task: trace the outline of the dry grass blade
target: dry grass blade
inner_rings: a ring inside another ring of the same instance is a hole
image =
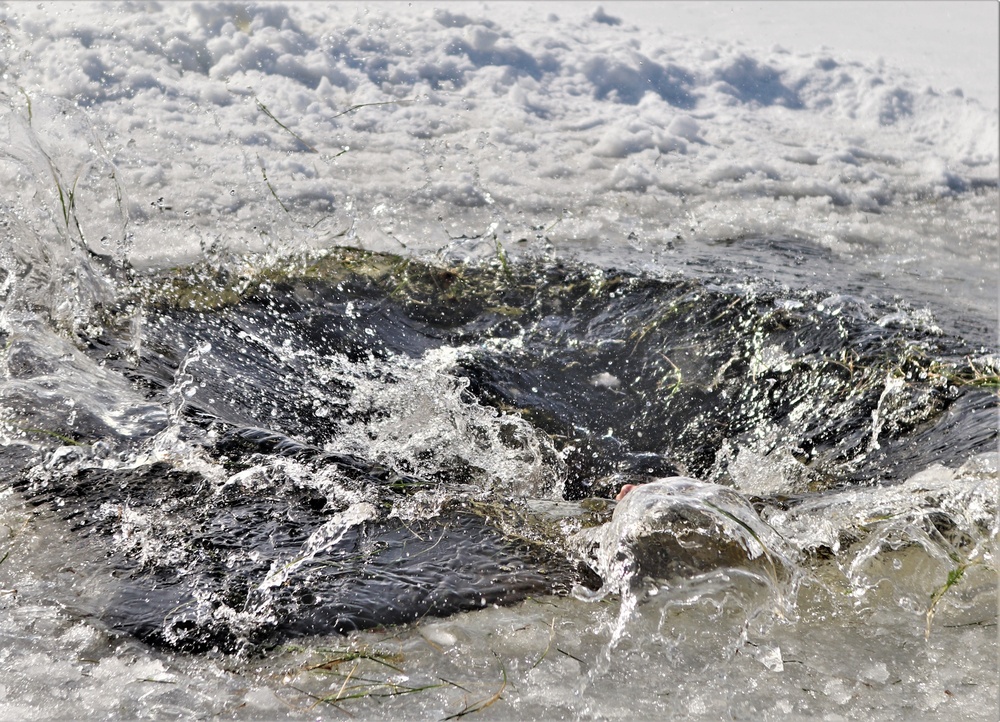
[[[253,97],[258,109],[301,144],[308,152],[315,153],[319,153],[318,150],[280,120],[273,113],[254,93]],[[389,105],[412,102],[412,98],[396,101],[388,101],[365,103],[358,104],[351,107],[332,116],[332,118],[336,118],[362,108],[369,107]],[[333,157],[337,157],[348,151],[345,149]]]
[[[334,701],[335,702],[340,700],[347,685],[350,680],[358,668],[357,662],[353,667],[350,672],[345,678],[338,692]]]
[[[584,660],[562,649],[557,647],[555,650],[567,657],[574,660],[582,665],[585,664]]]
[[[366,649],[350,650],[322,662],[302,667],[302,671],[331,671],[341,664],[362,659],[371,661],[387,667],[399,673],[404,671],[389,661],[397,663],[401,661],[400,655]]]
[[[529,672],[534,669],[545,659],[549,652],[551,647],[554,636],[554,629],[555,617],[553,617],[550,626],[549,636],[547,645],[539,659],[529,668]]]
[[[486,709],[502,698],[502,695],[505,690],[508,683],[508,676],[505,668],[497,653],[493,651],[494,656],[496,657],[501,669],[502,675],[502,683],[498,691],[488,698],[468,705],[460,711],[447,717],[443,718],[442,722],[446,722],[448,720],[457,719],[469,714],[480,712]]]
[[[961,581],[967,569],[980,563],[979,561],[973,562],[960,562],[954,569],[949,570],[946,582],[932,592],[930,603],[926,613],[925,639],[929,639],[933,620],[939,603],[947,592]]]
[[[318,153],[319,151],[300,136],[283,123],[262,103],[254,93],[253,98],[258,108],[268,117],[305,147],[309,152]]]
[[[331,705],[339,708],[338,704],[356,699],[393,697],[416,693],[445,686],[444,684],[432,684],[416,687],[410,687],[390,682],[379,682],[358,684],[347,687],[345,682],[338,691],[336,695],[319,695],[299,687],[289,686],[294,690],[316,701],[308,709],[312,709],[322,703]]]
[[[329,704],[345,714],[350,714],[341,706],[347,701],[370,698],[377,699],[412,694],[449,685],[459,686],[445,680],[440,683],[429,684],[420,686],[410,686],[382,678],[378,675],[366,676],[363,670],[363,665],[368,662],[384,666],[398,674],[405,674],[403,670],[397,665],[402,659],[401,655],[380,651],[366,646],[360,649],[328,650],[327,654],[333,652],[332,656],[319,662],[305,665],[299,668],[299,672],[325,673],[343,678],[335,694],[318,694],[294,685],[288,687],[306,696],[312,700],[308,710],[312,710],[321,704]],[[349,662],[354,663],[345,675],[340,670],[340,666]]]
[[[18,90],[24,97],[26,101],[27,105],[27,112],[29,126],[33,120],[32,103],[30,97],[23,87],[18,86]]]
[[[363,103],[352,106],[347,109],[336,114],[331,117],[336,118],[362,108],[367,107],[402,104],[401,103],[413,102],[413,99],[402,99],[404,100],[392,101],[387,101]]]
[[[257,158],[262,174],[263,179],[273,197],[285,213],[290,215],[289,209],[285,205],[278,196],[273,186],[267,176],[264,164],[259,155],[258,154]]]

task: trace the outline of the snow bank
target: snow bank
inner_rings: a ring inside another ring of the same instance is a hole
[[[173,256],[189,250],[353,241],[397,250],[436,246],[454,237],[494,230],[510,239],[591,240],[641,231],[645,240],[782,232],[821,238],[842,222],[858,233],[857,214],[883,214],[926,199],[962,197],[998,185],[998,115],[956,92],[940,93],[902,74],[823,51],[800,53],[652,34],[605,13],[566,5],[565,17],[536,14],[528,4],[515,13],[464,12],[421,5],[334,6],[326,4],[147,3],[59,4],[6,6],[4,10],[2,113],[23,122],[31,102],[37,127],[44,95],[60,98],[87,118],[126,190],[133,256]],[[97,151],[80,139],[75,162]],[[25,168],[0,164],[6,182]],[[83,228],[93,248],[105,231]]]

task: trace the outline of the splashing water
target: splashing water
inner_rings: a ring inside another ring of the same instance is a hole
[[[953,94],[920,92],[889,70],[812,55],[768,54],[677,41],[658,49],[602,11],[559,25],[566,41],[553,46],[548,29],[452,13],[344,18],[333,8],[200,6],[162,33],[175,8],[121,7],[129,28],[106,36],[39,10],[3,9],[0,102],[0,231],[2,371],[0,382],[0,665],[0,717],[230,715],[253,720],[351,713],[363,718],[695,718],[746,717],[981,718],[999,693],[995,676],[998,512],[996,320],[982,309],[995,273],[995,116]],[[52,74],[33,47],[36,32],[51,58],[75,52],[72,72]]]
[[[830,603],[812,597],[836,594],[833,617],[884,608],[886,563],[901,577],[891,596],[928,636],[944,608],[981,618],[997,541],[995,460],[981,454],[995,439],[995,394],[982,386],[962,342],[873,323],[881,309],[815,314],[806,296],[553,265],[498,263],[447,269],[344,249],[247,278],[226,273],[152,276],[136,284],[147,305],[141,344],[134,341],[131,300],[105,317],[77,363],[132,379],[159,412],[156,425],[117,428],[116,445],[74,421],[63,428],[83,445],[54,447],[34,432],[33,405],[22,406],[21,438],[7,448],[26,449],[26,472],[14,487],[37,505],[54,505],[95,545],[108,544],[117,578],[97,616],[151,643],[186,650],[217,649],[247,655],[293,637],[358,629],[561,592],[602,611],[581,612],[595,631],[572,658],[591,658],[580,689],[593,693],[614,667],[661,644],[684,670],[708,669],[719,660],[690,646],[707,644],[729,662],[745,653],[773,674],[789,667],[783,634]],[[967,463],[956,471],[926,465],[942,444]],[[613,494],[623,484],[638,485],[617,504],[585,497]],[[849,702],[848,688],[834,685],[828,695]],[[670,477],[684,466],[708,478]]]

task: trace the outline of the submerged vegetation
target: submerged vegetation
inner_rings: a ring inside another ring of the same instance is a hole
[[[500,671],[499,687],[491,693],[483,693],[452,680],[442,678],[414,684],[403,654],[397,651],[389,651],[382,646],[355,643],[345,647],[330,648],[321,646],[306,648],[287,646],[277,652],[280,659],[305,655],[307,659],[281,673],[285,689],[301,695],[306,701],[304,706],[292,700],[286,700],[286,704],[300,711],[312,711],[322,705],[329,705],[349,714],[349,703],[362,701],[379,702],[384,699],[445,689],[454,690],[461,703],[456,705],[457,710],[443,716],[442,720],[456,719],[485,710],[502,699],[509,680],[503,661],[493,652]],[[429,640],[424,641],[438,653],[442,652]]]

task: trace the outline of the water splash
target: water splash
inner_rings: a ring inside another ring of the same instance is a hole
[[[293,560],[274,565],[256,589],[257,594],[263,593],[270,589],[286,584],[297,570],[313,562],[318,555],[322,555],[340,543],[350,528],[376,517],[376,509],[372,504],[365,502],[352,505],[342,512],[338,513],[309,535],[302,547],[301,554]]]
[[[420,477],[471,485],[473,495],[482,498],[503,494],[511,498],[560,498],[565,471],[561,459],[550,440],[517,415],[497,411],[470,398],[468,380],[454,374],[459,361],[470,353],[470,348],[447,347],[430,350],[417,360],[397,354],[361,376],[356,369],[340,378],[352,387],[346,415],[366,421],[344,424],[341,433],[325,446],[330,451],[359,454]]]
[[[771,526],[764,522],[746,499],[732,489],[681,477],[657,480],[635,488],[618,504],[610,521],[601,528],[579,531],[572,543],[592,554],[595,568],[605,582],[598,597],[612,592],[621,596],[621,610],[610,640],[612,648],[628,630],[631,617],[640,603],[656,599],[657,605],[688,604],[702,596],[709,597],[724,586],[751,582],[766,590],[764,606],[780,616],[792,615],[799,563],[794,551]],[[757,616],[759,609],[745,609],[748,618]]]
[[[96,363],[65,337],[41,322],[24,320],[22,328],[9,335],[1,356],[6,377],[0,387],[0,412],[14,441],[35,443],[46,439],[88,443],[103,440],[109,443],[130,443],[153,435],[166,427],[168,417],[163,408],[142,398],[125,379]]]
[[[33,96],[19,88],[21,102],[7,96],[0,106],[0,180],[21,190],[16,198],[6,198],[0,206],[0,225],[8,229],[1,241],[7,289],[2,320],[8,328],[23,314],[41,313],[45,319],[74,331],[85,329],[93,322],[95,310],[112,302],[115,297],[115,281],[125,267],[131,242],[127,195],[111,153],[102,140],[111,134],[94,130],[93,119],[73,103],[43,95]]]

